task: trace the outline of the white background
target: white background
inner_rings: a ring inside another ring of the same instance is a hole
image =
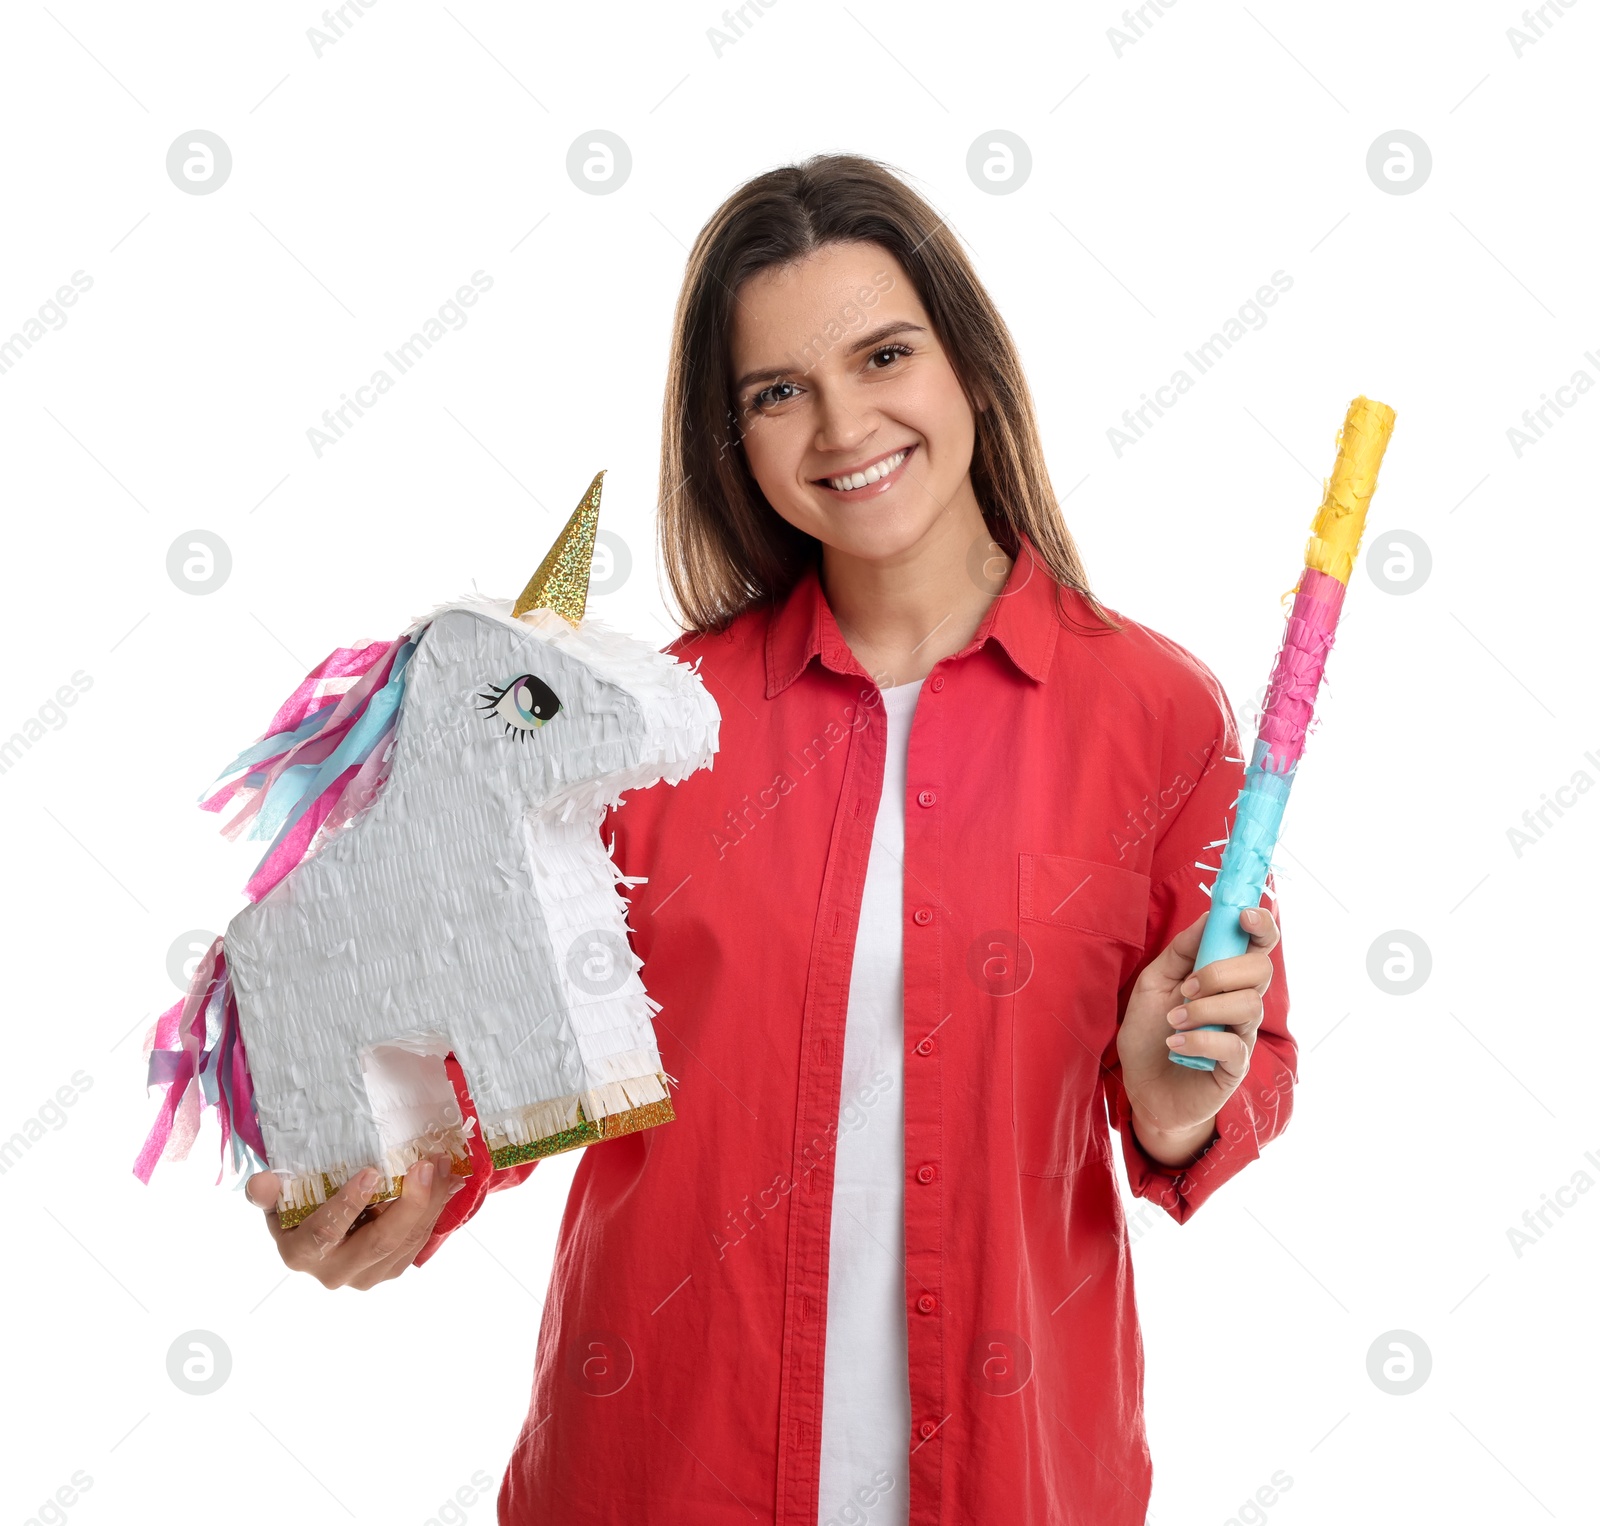
[[[166,970],[175,939],[226,924],[261,845],[225,843],[195,798],[317,660],[469,588],[515,594],[597,468],[609,468],[603,522],[632,548],[633,576],[591,607],[621,628],[668,640],[651,539],[665,346],[687,244],[744,177],[822,149],[864,151],[904,170],[961,235],[1022,346],[1057,488],[1100,595],[1208,661],[1248,727],[1347,401],[1363,391],[1398,410],[1368,542],[1409,530],[1431,553],[1428,580],[1403,595],[1359,570],[1278,864],[1302,1074],[1290,1129],[1184,1227],[1131,1203],[1159,1523],[1591,1520],[1598,1191],[1579,1196],[1519,1257],[1507,1231],[1580,1172],[1600,1182],[1589,892],[1600,792],[1587,793],[1518,855],[1506,831],[1579,770],[1600,781],[1590,649],[1600,395],[1585,394],[1519,457],[1506,431],[1581,368],[1600,381],[1600,313],[1593,298],[1596,6],[1547,7],[1543,39],[1516,46],[1514,4],[1173,5],[1119,44],[1120,6],[985,6],[950,17],[894,0],[777,1],[718,49],[712,3],[558,8],[379,0],[318,57],[313,7],[53,3],[5,13],[0,342],[81,269],[93,287],[0,377],[7,658],[0,672],[0,738],[23,728],[77,672],[92,684],[0,777],[10,1054],[0,1074],[0,1137],[24,1128],[80,1070],[93,1082],[0,1178],[5,1229],[5,1521],[26,1521],[81,1469],[93,1485],[47,1519],[424,1523],[481,1469],[497,1482],[526,1405],[538,1320],[572,1155],[492,1204],[424,1270],[362,1297],[285,1276],[256,1213],[213,1182],[214,1136],[145,1189],[128,1170],[155,1109],[142,1086],[144,1029],[178,994]],[[320,459],[305,432],[479,269],[494,286],[447,338]],[[1279,269],[1294,285],[1247,337],[1120,457],[1106,432]],[[598,127],[631,146],[633,173],[612,195],[584,195],[566,174],[568,145]],[[225,140],[234,168],[214,195],[181,194],[164,169],[170,144],[198,128]],[[232,1353],[230,1381],[200,1398],[168,1380],[168,1346],[194,1328],[216,1333]],[[1369,145],[1400,128],[1426,141],[1434,168],[1411,194],[1385,194],[1366,173]],[[198,529],[226,542],[232,574],[204,597],[168,577],[168,548]],[[1368,1349],[1397,1329],[1432,1352],[1429,1381],[1399,1397],[1368,1377]],[[1003,128],[1032,151],[1026,183],[992,195],[967,175],[968,148]],[[1399,997],[1368,976],[1368,948],[1394,930],[1432,952],[1427,983]],[[1280,1469],[1293,1485],[1240,1515]],[[492,1488],[458,1516],[492,1522]]]

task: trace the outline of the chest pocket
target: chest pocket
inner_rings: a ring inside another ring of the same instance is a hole
[[[1028,973],[1013,999],[1012,1046],[1013,1131],[1019,1171],[1030,1176],[1060,1176],[1076,1172],[1088,1150],[1103,1148],[1099,1094],[1100,1058],[1115,1035],[1118,988],[1141,966],[1151,884],[1147,876],[1122,867],[1067,855],[1019,854],[1019,946],[1019,963]]]

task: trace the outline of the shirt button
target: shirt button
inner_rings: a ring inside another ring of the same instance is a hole
[[[922,926],[928,925],[933,919],[933,915],[932,911],[926,908],[919,908],[914,912],[913,919],[916,924]]]
[[[917,1180],[924,1184],[932,1183],[937,1175],[934,1166],[924,1164],[917,1172]]]
[[[923,1293],[917,1300],[916,1306],[921,1313],[932,1314],[937,1308],[937,1299],[931,1293]]]
[[[933,1038],[929,1037],[920,1042],[916,1047],[916,1053],[923,1055],[930,1055],[934,1052],[935,1042]]]
[[[919,805],[926,807],[930,807],[935,804],[937,797],[934,791],[930,790],[922,790],[917,797]]]
[[[932,689],[936,692],[941,691],[945,684],[945,679],[941,674],[933,678],[931,682]]]
[[[937,1424],[930,1420],[924,1420],[919,1427],[919,1433],[924,1440],[931,1438],[934,1435],[938,1428]]]

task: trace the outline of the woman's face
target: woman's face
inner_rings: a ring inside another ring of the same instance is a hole
[[[736,296],[731,354],[735,409],[750,469],[769,503],[783,519],[841,553],[870,560],[895,559],[942,529],[967,536],[981,522],[969,476],[975,433],[974,414],[907,274],[888,251],[873,243],[830,244],[795,264],[770,268],[744,281]]]

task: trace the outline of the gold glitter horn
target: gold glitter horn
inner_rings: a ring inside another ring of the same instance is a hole
[[[533,610],[548,609],[556,612],[576,628],[584,618],[594,552],[604,470],[597,473],[566,524],[513,607],[512,616],[516,619]]]

